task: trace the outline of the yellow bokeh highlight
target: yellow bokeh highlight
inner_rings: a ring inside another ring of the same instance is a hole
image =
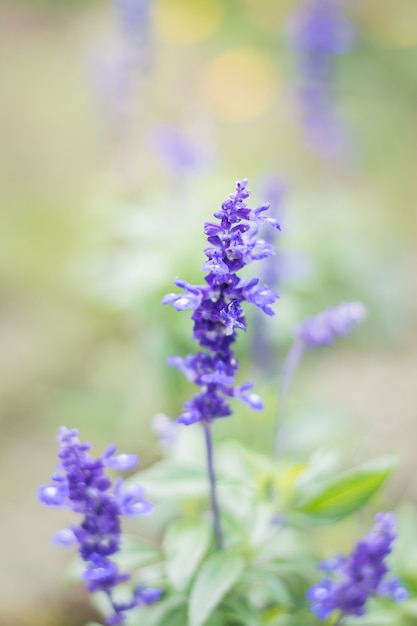
[[[246,121],[265,113],[272,104],[277,92],[278,78],[277,71],[267,56],[255,49],[249,48],[242,48],[223,53],[214,58],[202,71],[201,84],[202,96],[215,115],[224,120]]]
[[[380,44],[387,47],[398,48],[405,48],[417,45],[417,0],[362,0],[358,7],[358,17],[362,26],[372,38]]]
[[[160,0],[157,4],[155,20],[155,27],[158,34],[163,38],[177,43],[188,44],[194,43],[208,38],[214,34],[218,29],[221,23],[223,15],[222,4],[220,0],[208,0],[204,2],[199,2],[195,0]]]

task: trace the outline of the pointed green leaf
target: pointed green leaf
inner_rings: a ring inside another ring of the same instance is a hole
[[[177,520],[169,526],[165,534],[163,547],[166,555],[166,567],[168,577],[173,587],[178,590],[185,589],[195,572],[201,560],[207,552],[210,543],[212,532],[210,525],[202,520]]]
[[[242,557],[224,552],[220,552],[210,556],[203,564],[198,573],[190,594],[189,607],[189,626],[202,626],[209,617],[212,612],[218,605],[224,596],[238,580],[245,567],[245,563]]]
[[[377,492],[392,471],[394,464],[393,457],[381,457],[338,475],[333,478],[322,483],[313,495],[307,497],[294,509],[321,522],[331,522],[339,520],[359,509]]]

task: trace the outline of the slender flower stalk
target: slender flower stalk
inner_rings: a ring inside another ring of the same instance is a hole
[[[320,620],[326,620],[332,612],[338,610],[342,613],[336,624],[341,624],[345,616],[361,616],[365,614],[367,600],[373,596],[388,596],[396,602],[404,601],[408,597],[408,593],[397,578],[386,578],[389,571],[386,559],[392,550],[392,546],[396,536],[396,521],[393,512],[379,513],[375,516],[375,524],[371,532],[358,542],[350,555],[344,556],[340,555],[322,562],[320,566],[325,575],[320,582],[309,589],[307,594],[312,610]]]
[[[55,542],[65,546],[78,545],[80,556],[86,564],[84,578],[89,592],[103,591],[107,596],[113,613],[105,619],[108,626],[125,624],[126,613],[137,606],[154,603],[161,595],[163,590],[155,588],[145,588],[142,584],[136,587],[130,600],[122,602],[116,600],[113,594],[115,587],[129,580],[129,574],[119,571],[116,564],[110,557],[119,551],[121,542],[121,530],[120,517],[125,516],[140,516],[149,512],[153,507],[145,498],[144,490],[138,485],[124,486],[122,479],[118,479],[113,485],[104,472],[105,467],[124,471],[136,466],[137,456],[129,454],[115,455],[116,446],[110,445],[101,457],[94,459],[88,452],[91,446],[78,440],[78,430],[61,427],[58,433],[60,467],[52,476],[52,482],[40,488],[39,499],[45,505],[59,507],[66,507],[83,516],[81,523],[59,531],[54,538]]]
[[[274,455],[276,459],[282,454],[285,416],[289,390],[302,357],[306,348],[313,348],[331,345],[337,337],[345,337],[352,331],[354,327],[363,321],[367,314],[366,308],[361,302],[353,302],[349,303],[342,303],[338,306],[329,308],[312,317],[308,317],[294,330],[295,337],[284,363],[281,375],[277,416],[275,425],[274,448]]]
[[[206,422],[203,424],[205,439],[207,459],[207,464],[210,486],[210,497],[213,520],[214,536],[217,549],[220,550],[223,548],[223,540],[220,519],[220,514],[217,496],[215,472],[214,468],[213,447],[212,435],[211,431],[212,425]]]
[[[270,208],[268,203],[254,209],[248,208],[245,201],[251,193],[247,189],[247,180],[236,183],[236,192],[223,202],[219,211],[214,214],[218,222],[205,222],[204,229],[209,245],[204,250],[207,260],[201,269],[206,273],[204,285],[192,285],[181,279],[176,279],[175,284],[185,290],[180,294],[170,293],[162,299],[163,304],[171,304],[179,311],[191,309],[194,323],[193,336],[204,350],[184,358],[172,357],[168,363],[178,368],[190,381],[201,387],[201,392],[186,402],[177,422],[186,425],[202,422],[205,434],[214,529],[217,546],[221,547],[222,543],[210,427],[214,420],[228,416],[232,413],[228,399],[234,397],[256,410],[264,408],[261,399],[251,391],[253,385],[250,381],[235,387],[235,374],[239,366],[232,347],[237,337],[237,329],[246,330],[246,320],[241,304],[245,301],[250,301],[269,315],[275,314],[271,306],[279,296],[265,285],[260,286],[258,279],[239,278],[238,272],[252,261],[262,259],[274,254],[273,246],[262,239],[257,239],[259,227],[264,223],[279,229],[278,220],[262,215]]]
[[[289,389],[305,349],[305,343],[297,337],[293,342],[284,362],[280,380],[279,393],[279,401],[276,421],[275,426],[274,449],[274,457],[279,458],[283,451],[283,442],[284,436],[283,420],[285,415]]]

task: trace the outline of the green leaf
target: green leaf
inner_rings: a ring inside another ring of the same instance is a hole
[[[120,550],[113,558],[117,564],[121,569],[130,571],[142,566],[156,561],[161,558],[161,551],[140,537],[131,535],[123,535],[122,545]]]
[[[394,457],[381,457],[339,475],[322,483],[313,495],[306,498],[294,509],[320,522],[332,522],[340,520],[362,507],[379,489],[392,471],[394,464]]]
[[[250,595],[262,601],[256,605],[269,606],[273,602],[287,609],[294,609],[294,601],[289,588],[284,579],[265,571],[255,570],[248,572],[244,579],[244,585],[248,588]]]
[[[171,499],[199,497],[207,494],[208,490],[207,474],[204,468],[200,468],[186,464],[180,464],[169,459],[166,459],[156,463],[147,470],[140,472],[129,478],[128,483],[138,483],[145,488],[150,498],[164,498]]]
[[[209,617],[212,612],[218,605],[224,596],[238,580],[245,567],[245,563],[243,558],[239,556],[224,552],[220,552],[210,556],[203,564],[198,573],[190,594],[189,607],[189,626],[202,626]]]
[[[245,596],[234,594],[225,600],[222,613],[224,614],[225,620],[225,624],[231,624],[249,626],[259,626],[259,610],[252,607],[246,595]],[[211,623],[211,618],[206,625],[207,626]]]
[[[166,567],[168,577],[173,587],[178,590],[185,589],[195,572],[201,560],[204,556],[209,546],[212,534],[211,526],[202,520],[177,520],[169,526],[165,534],[163,546],[166,557]]]
[[[140,626],[171,626],[171,619],[176,620],[172,626],[185,626],[186,622],[186,607],[183,596],[173,595],[152,605],[141,607],[139,611],[140,615]],[[179,615],[183,620],[182,624],[177,622]]]

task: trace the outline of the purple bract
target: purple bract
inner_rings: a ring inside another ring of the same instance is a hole
[[[53,475],[51,484],[41,487],[39,491],[39,500],[48,506],[67,507],[84,517],[81,523],[59,531],[54,538],[56,542],[66,546],[77,544],[81,558],[87,563],[84,578],[89,592],[100,591],[106,592],[114,612],[106,620],[107,625],[124,624],[126,611],[142,604],[148,604],[157,600],[163,592],[159,589],[146,589],[142,586],[136,588],[130,601],[121,603],[114,600],[112,593],[114,587],[130,578],[128,573],[119,572],[116,564],[109,558],[120,550],[121,539],[120,516],[135,516],[147,514],[152,508],[152,504],[145,499],[144,491],[140,486],[132,485],[124,486],[122,479],[118,479],[113,486],[111,480],[103,473],[106,467],[124,471],[136,466],[137,456],[129,454],[115,455],[116,446],[110,445],[101,457],[94,459],[88,452],[91,444],[80,442],[77,430],[60,427],[58,435],[60,467]]]
[[[396,526],[395,515],[391,512],[386,513],[378,513],[375,518],[375,524],[371,532],[357,543],[352,553],[348,557],[340,556],[322,562],[321,567],[327,574],[319,583],[308,590],[307,597],[314,613],[322,620],[326,619],[334,610],[339,610],[345,615],[362,616],[365,612],[365,605],[369,597],[376,595],[390,596],[393,600],[398,602],[404,600],[408,597],[408,593],[397,578],[385,579],[388,569],[385,560],[392,550],[392,545],[396,537]]]

